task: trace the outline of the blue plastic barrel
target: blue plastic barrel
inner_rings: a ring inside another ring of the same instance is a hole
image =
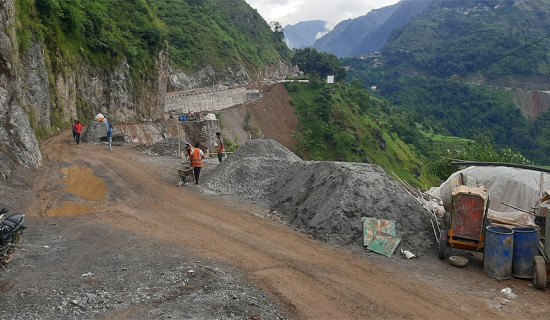
[[[513,230],[509,228],[496,226],[487,226],[486,230],[484,248],[484,273],[491,278],[499,280],[506,280],[511,278],[512,264],[514,243]]]
[[[181,114],[178,118],[179,121],[184,121],[184,116],[182,115]]]
[[[188,120],[188,116],[189,115],[186,114],[182,115],[183,119],[183,121],[187,121]]]
[[[514,277],[528,279],[533,278],[533,272],[534,258],[538,253],[539,234],[537,229],[532,227],[518,227],[513,229],[514,231],[513,259],[512,268],[512,274]]]

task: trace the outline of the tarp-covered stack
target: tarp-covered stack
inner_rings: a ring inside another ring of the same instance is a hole
[[[464,184],[469,185],[473,184],[482,185],[488,190],[490,197],[490,206],[489,219],[497,223],[505,223],[513,225],[531,226],[535,226],[533,216],[523,211],[533,212],[532,209],[544,195],[545,190],[550,189],[550,175],[546,173],[524,169],[505,167],[469,167],[465,169],[455,173],[445,182],[440,186],[439,191],[436,195],[442,198],[445,209],[449,212],[452,204],[451,193],[452,189],[460,182],[460,177],[462,174]],[[513,207],[521,209],[521,210],[514,209]]]

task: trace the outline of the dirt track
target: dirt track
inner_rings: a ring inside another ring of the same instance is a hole
[[[132,146],[116,147],[110,153],[104,145],[74,145],[67,131],[42,146],[48,158],[34,187],[38,196],[27,214],[30,227],[25,236],[29,248],[19,254],[0,279],[2,318],[17,318],[18,307],[7,303],[19,301],[23,307],[27,298],[47,310],[53,305],[45,293],[54,288],[61,291],[72,285],[64,274],[82,275],[84,270],[97,270],[93,280],[94,286],[79,291],[103,289],[113,295],[124,295],[119,290],[136,290],[126,282],[119,287],[106,285],[108,274],[101,274],[101,269],[126,270],[129,264],[140,265],[127,280],[151,288],[151,273],[156,268],[181,265],[232,274],[242,282],[262,290],[269,299],[254,289],[244,289],[239,283],[234,290],[246,290],[260,301],[260,307],[244,311],[237,308],[215,317],[224,318],[265,318],[278,317],[318,319],[412,318],[417,319],[472,318],[548,318],[549,293],[534,290],[530,282],[517,280],[498,282],[483,276],[479,257],[473,257],[468,268],[458,269],[436,259],[435,255],[412,260],[381,258],[372,254],[360,254],[324,245],[283,225],[263,210],[228,199],[203,196],[193,187],[176,187],[178,160],[142,155]],[[180,290],[178,294],[153,305],[145,299],[112,306],[94,317],[109,318],[167,318],[169,314],[198,318],[215,316],[207,313],[174,313],[178,307],[183,308],[185,297],[192,292]],[[62,169],[75,166],[91,168],[96,176],[106,182],[108,194],[101,201],[86,201],[70,193],[60,192],[64,187]],[[54,256],[65,252],[41,252],[40,241],[55,242],[57,231],[70,240],[71,246],[79,249],[70,256]],[[76,217],[47,217],[51,209],[61,208],[67,201],[88,209],[86,214]],[[510,286],[519,297],[514,300],[503,300],[498,292]],[[150,265],[141,260],[131,248],[136,241],[144,243],[139,248],[140,255],[152,260]],[[193,286],[203,289],[208,286],[206,272],[203,284],[199,281]],[[55,318],[54,314],[40,313],[45,318]],[[37,263],[31,268],[27,267],[31,260]],[[43,269],[39,263],[53,264]],[[161,310],[153,317],[151,311]],[[178,260],[178,255],[188,255]],[[40,239],[32,235],[40,233]],[[221,299],[218,305],[226,303]]]

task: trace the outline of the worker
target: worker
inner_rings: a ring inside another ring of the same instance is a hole
[[[190,153],[191,166],[193,167],[195,180],[195,185],[199,185],[199,179],[200,171],[203,166],[204,152],[199,148],[200,144],[199,143],[195,143],[195,148],[192,149]]]
[[[106,126],[107,130],[107,134],[109,149],[109,151],[112,151],[112,144],[113,132],[114,124],[111,122],[109,122],[105,121]]]
[[[77,119],[75,126],[76,140],[76,144],[79,144],[80,142],[80,136],[82,132],[82,125]]]
[[[191,160],[191,153],[192,149],[193,149],[189,143],[186,143],[185,148],[187,154],[187,158],[188,158],[190,162]]]
[[[221,163],[224,155],[225,153],[225,146],[223,138],[220,132],[216,132],[216,135],[218,139],[217,152],[219,162]]]

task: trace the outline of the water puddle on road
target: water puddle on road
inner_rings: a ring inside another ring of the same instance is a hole
[[[94,175],[94,171],[89,168],[78,166],[63,168],[61,171],[66,177],[62,182],[66,184],[68,187],[61,191],[75,194],[84,199],[90,201],[99,201],[103,199],[108,190],[104,181],[100,178]],[[92,211],[97,208],[94,204],[71,202],[67,202],[60,208],[56,208],[50,209],[47,213],[48,216],[53,217],[78,216]]]
[[[51,217],[58,217],[77,216],[85,214],[92,211],[94,208],[92,205],[69,202],[64,204],[61,208],[55,208],[48,211],[47,215]]]
[[[62,169],[61,171],[66,177],[63,181],[68,187],[62,191],[72,193],[81,197],[86,200],[93,201],[101,201],[108,191],[104,181],[100,178],[94,175],[93,171],[89,168],[77,166]]]

